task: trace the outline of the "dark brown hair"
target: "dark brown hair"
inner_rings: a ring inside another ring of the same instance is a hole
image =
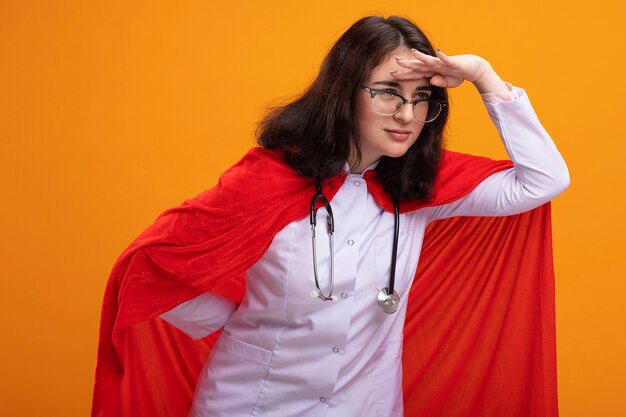
[[[271,110],[258,126],[257,141],[263,147],[284,151],[286,161],[302,176],[324,179],[338,174],[349,157],[351,146],[356,150],[357,163],[361,158],[356,107],[356,98],[373,69],[387,58],[391,52],[399,48],[414,48],[426,54],[436,56],[433,47],[424,33],[411,21],[405,18],[393,16],[388,18],[371,16],[356,21],[334,44],[324,60],[318,75],[311,85],[293,102]],[[427,200],[432,191],[435,177],[442,157],[443,131],[448,118],[448,106],[444,106],[440,115],[433,121],[425,124],[417,140],[402,157],[394,158],[383,156],[376,169],[384,189],[397,198]],[[432,99],[447,100],[447,90],[433,85]]]

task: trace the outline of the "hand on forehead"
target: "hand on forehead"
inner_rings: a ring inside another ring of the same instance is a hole
[[[401,49],[391,53],[384,61],[373,69],[369,76],[368,85],[373,88],[382,88],[386,87],[413,90],[419,87],[430,86],[430,80],[422,74],[409,69],[401,65],[397,58],[408,60],[412,59],[413,55],[408,49]],[[403,74],[398,77],[397,74]]]

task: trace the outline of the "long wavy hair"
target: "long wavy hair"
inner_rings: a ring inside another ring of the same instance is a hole
[[[405,18],[394,16],[389,17],[369,16],[356,21],[334,44],[325,58],[316,79],[297,99],[285,105],[271,109],[259,125],[257,131],[257,142],[264,147],[283,151],[287,162],[301,175],[322,180],[340,173],[353,148],[359,163],[361,156],[356,99],[372,70],[399,48],[414,48],[428,55],[435,56],[435,50],[425,34],[411,21]],[[425,124],[417,140],[402,157],[394,158],[383,156],[376,169],[380,180],[385,190],[398,199],[413,199],[428,200],[433,190],[434,182],[443,152],[443,133],[449,114],[448,106],[444,106],[439,116],[433,121]],[[433,85],[431,99],[448,100],[447,90]]]

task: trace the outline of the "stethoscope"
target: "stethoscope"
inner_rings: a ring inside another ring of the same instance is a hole
[[[318,180],[317,185],[317,191],[311,200],[310,209],[310,218],[314,277],[317,290],[313,290],[311,294],[318,297],[324,301],[336,301],[337,297],[332,295],[334,288],[334,218],[330,204],[322,192],[321,184]],[[315,207],[317,200],[321,200],[327,212],[327,233],[329,238],[330,256],[330,288],[328,296],[324,295],[320,287],[318,275],[316,245],[316,212]],[[398,295],[394,290],[396,263],[399,235],[399,210],[397,201],[394,197],[393,201],[394,209],[394,234],[389,282],[389,286],[384,288],[379,291],[377,299],[379,305],[383,311],[388,314],[395,313],[398,308],[400,299]]]

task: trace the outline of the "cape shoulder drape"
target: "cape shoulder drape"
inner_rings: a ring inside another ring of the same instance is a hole
[[[419,266],[410,294],[403,353],[405,416],[557,416],[554,293],[549,203],[528,212],[510,217],[467,217],[434,221],[426,231]],[[197,378],[218,333],[196,342],[157,317],[161,314],[207,290],[240,303],[245,291],[245,271],[261,257],[277,232],[293,221],[306,216],[316,186],[312,179],[299,177],[275,151],[255,147],[221,176],[216,186],[162,213],[120,256],[110,274],[103,302],[92,412],[93,417],[132,417],[187,416]],[[510,161],[498,161],[446,151],[430,202],[401,201],[401,213],[451,202],[465,195],[490,174],[513,166]],[[391,200],[379,184],[374,170],[364,174],[370,191],[384,210],[393,211]],[[330,201],[346,177],[344,173],[323,182],[324,193]]]

